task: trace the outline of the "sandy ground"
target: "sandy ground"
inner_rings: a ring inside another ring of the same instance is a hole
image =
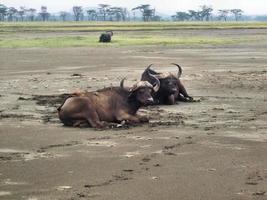
[[[267,200],[267,45],[267,38],[259,43],[222,46],[182,47],[133,47],[111,48],[17,49],[0,49],[0,138],[0,199],[23,199],[27,200],[66,199],[72,200],[81,199],[160,200],[164,199],[195,200]],[[139,79],[144,68],[151,63],[156,63],[154,68],[160,71],[176,71],[174,67],[168,64],[172,62],[180,63],[184,70],[182,80],[190,94],[201,101],[194,103],[182,103],[172,106],[159,106],[143,108],[140,113],[150,115],[150,123],[135,127],[109,129],[101,131],[88,128],[81,129],[64,127],[57,118],[56,109],[61,100],[60,94],[69,93],[78,89],[93,90],[112,85],[118,85],[122,77],[127,76],[127,86]],[[257,30],[244,31],[230,30],[223,34],[257,34]],[[267,34],[267,30],[258,30],[262,34]]]

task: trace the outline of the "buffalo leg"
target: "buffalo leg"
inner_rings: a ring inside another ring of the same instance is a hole
[[[180,94],[179,94],[176,99],[177,101],[188,102],[193,101],[193,98],[191,97],[185,97]]]
[[[132,124],[140,123],[140,121],[138,117],[133,115],[127,114],[129,113],[122,112],[116,117],[118,121],[124,121],[124,119],[127,123]]]
[[[88,122],[91,126],[91,127],[96,128],[104,128],[105,126],[106,125],[102,122],[100,120],[96,111],[89,111],[91,112],[86,113],[85,117]]]
[[[170,105],[174,105],[175,103],[175,99],[174,95],[171,95],[167,97],[166,103]]]
[[[177,100],[184,101],[191,101],[194,99],[190,96],[189,96],[184,86],[179,79],[178,84],[179,91],[183,96],[180,95],[180,94],[176,97],[178,97]]]
[[[78,120],[74,122],[73,125],[75,127],[88,127],[89,125],[87,120]]]

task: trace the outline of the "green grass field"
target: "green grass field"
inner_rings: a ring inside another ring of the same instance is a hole
[[[166,30],[189,29],[248,29],[263,28],[267,28],[267,22],[22,22],[14,23],[2,22],[0,25],[0,32],[8,32],[27,31],[31,32],[32,31],[46,32],[69,31],[85,32],[96,31],[110,30],[119,31],[135,31],[158,30]]]
[[[228,36],[203,36],[199,35],[193,36],[188,36],[174,35],[175,31],[184,30],[217,30],[240,29],[267,29],[267,23],[253,22],[151,22],[147,23],[143,22],[64,22],[28,22],[12,23],[2,22],[0,25],[0,48],[16,48],[45,47],[50,48],[73,47],[86,47],[90,46],[95,47],[144,45],[213,45],[234,44],[261,40],[261,37],[252,35],[240,37]],[[99,44],[98,41],[99,33],[106,30],[114,30],[116,33],[111,44]],[[43,34],[48,34],[48,36],[43,37]],[[27,35],[31,35],[31,37],[26,37]],[[173,34],[165,34],[169,32]]]

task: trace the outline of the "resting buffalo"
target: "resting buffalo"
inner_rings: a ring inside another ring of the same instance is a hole
[[[58,112],[59,118],[65,125],[70,126],[84,126],[89,125],[96,128],[101,128],[105,127],[106,123],[104,122],[112,122],[119,123],[123,121],[130,124],[133,124],[141,122],[148,122],[148,117],[140,116],[136,114],[139,108],[144,105],[152,104],[153,102],[152,92],[157,92],[160,86],[159,80],[155,78],[155,83],[153,87],[149,82],[145,81],[141,81],[134,85],[133,87],[129,88],[124,87],[124,79],[120,82],[120,87],[111,87],[100,90],[93,92],[86,92],[72,95],[71,97],[67,98],[63,104],[58,108]]]
[[[108,43],[106,42],[111,42],[111,39],[113,35],[113,32],[112,31],[108,31],[105,33],[103,33],[100,35],[99,42]]]
[[[168,104],[172,105],[173,104],[177,101],[193,101],[193,97],[189,96],[185,88],[181,82],[180,77],[182,73],[182,68],[177,64],[171,63],[174,65],[178,67],[178,74],[176,75],[173,74],[168,72],[163,73],[159,73],[149,68],[153,65],[149,65],[143,73],[141,79],[143,81],[147,81],[151,83],[153,85],[155,80],[154,76],[155,77],[160,81],[160,88],[158,92],[154,94],[154,100],[156,104]]]

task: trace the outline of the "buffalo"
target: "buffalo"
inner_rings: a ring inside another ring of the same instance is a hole
[[[99,40],[99,42],[106,43],[111,42],[111,39],[113,35],[113,32],[111,31],[106,31],[106,32],[101,34]]]
[[[134,85],[130,88],[124,87],[124,78],[120,83],[120,87],[110,87],[106,88],[93,92],[89,92],[77,93],[72,95],[64,101],[62,105],[58,108],[58,112],[59,118],[63,123],[64,125],[77,127],[88,126],[88,125],[95,128],[104,128],[107,124],[107,122],[121,123],[123,121],[129,124],[132,124],[148,122],[148,117],[142,116],[136,114],[139,108],[142,106],[148,105],[153,103],[152,93],[159,91],[160,83],[157,78],[153,78],[155,79],[155,84],[153,85],[146,81],[140,81]]]
[[[160,82],[160,88],[158,92],[154,93],[154,102],[157,104],[167,104],[171,105],[175,104],[176,101],[185,101],[183,102],[193,101],[193,97],[189,96],[184,86],[181,82],[180,78],[182,73],[182,69],[178,64],[172,63],[172,65],[174,65],[178,67],[178,74],[176,75],[173,74],[168,72],[160,73],[155,71],[151,69],[152,64],[148,66],[141,76],[141,80],[143,81],[147,81],[152,84],[154,84],[155,80],[155,76]]]

